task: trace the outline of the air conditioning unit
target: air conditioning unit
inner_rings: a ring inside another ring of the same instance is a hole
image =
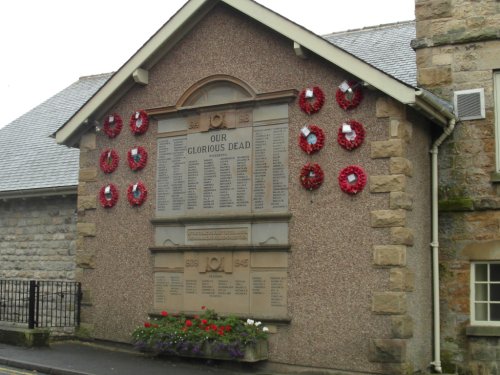
[[[484,89],[480,88],[481,89],[474,89],[458,91],[454,92],[454,103],[455,113],[457,117],[461,120],[466,120],[485,119],[485,113]]]

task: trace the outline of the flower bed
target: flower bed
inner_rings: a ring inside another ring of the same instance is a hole
[[[143,351],[150,351],[157,354],[175,355],[180,356],[254,362],[267,359],[267,345],[268,329],[252,319],[243,320],[234,316],[222,317],[218,316],[213,310],[209,310],[202,307],[202,313],[191,318],[187,317],[183,314],[169,314],[163,310],[160,318],[154,318],[145,322],[143,326],[136,328],[132,334],[133,342],[136,348]]]

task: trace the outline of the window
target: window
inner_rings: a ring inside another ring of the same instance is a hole
[[[500,262],[476,262],[471,264],[471,313],[472,311],[471,323],[478,325],[496,325],[500,326]]]

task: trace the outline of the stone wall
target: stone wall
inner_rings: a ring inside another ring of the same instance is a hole
[[[498,260],[492,251],[485,259],[485,246],[496,247],[500,244],[498,215],[500,206],[499,187],[495,172],[495,142],[493,80],[493,71],[500,68],[500,2],[492,0],[473,1],[469,0],[416,0],[417,38],[412,44],[417,54],[418,84],[452,103],[454,91],[478,88],[484,88],[486,111],[486,119],[458,122],[453,135],[441,146],[439,158],[440,190],[440,258],[442,345],[442,360],[445,371],[476,374],[496,373],[499,363],[494,355],[477,355],[476,347],[480,344],[482,352],[496,353],[499,348],[497,339],[474,336],[466,331],[470,323],[470,260]]]
[[[34,198],[24,199],[14,199],[0,202],[0,278],[32,279],[45,280],[74,280],[74,260],[76,241],[76,217],[75,213],[76,201],[76,196],[63,197]]]

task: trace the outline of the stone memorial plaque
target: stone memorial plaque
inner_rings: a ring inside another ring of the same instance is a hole
[[[202,305],[215,309],[221,313],[235,313],[247,316],[280,318],[287,317],[287,283],[286,268],[277,268],[270,270],[263,267],[251,267],[250,251],[239,251],[197,252],[184,252],[184,268],[182,272],[173,272],[155,271],[155,301],[154,305],[157,310],[184,311],[199,311]],[[279,253],[274,255],[270,255],[269,259],[279,259],[285,254]],[[282,266],[284,262],[280,261],[276,265]]]
[[[199,244],[203,245],[214,244],[248,244],[250,241],[250,224],[242,224],[237,226],[219,225],[189,226],[186,229],[186,244]]]
[[[273,211],[286,212],[288,208],[288,124],[227,129],[189,134],[185,136],[177,136],[158,139],[157,206],[157,216],[162,217],[219,213],[249,213],[253,211]]]

